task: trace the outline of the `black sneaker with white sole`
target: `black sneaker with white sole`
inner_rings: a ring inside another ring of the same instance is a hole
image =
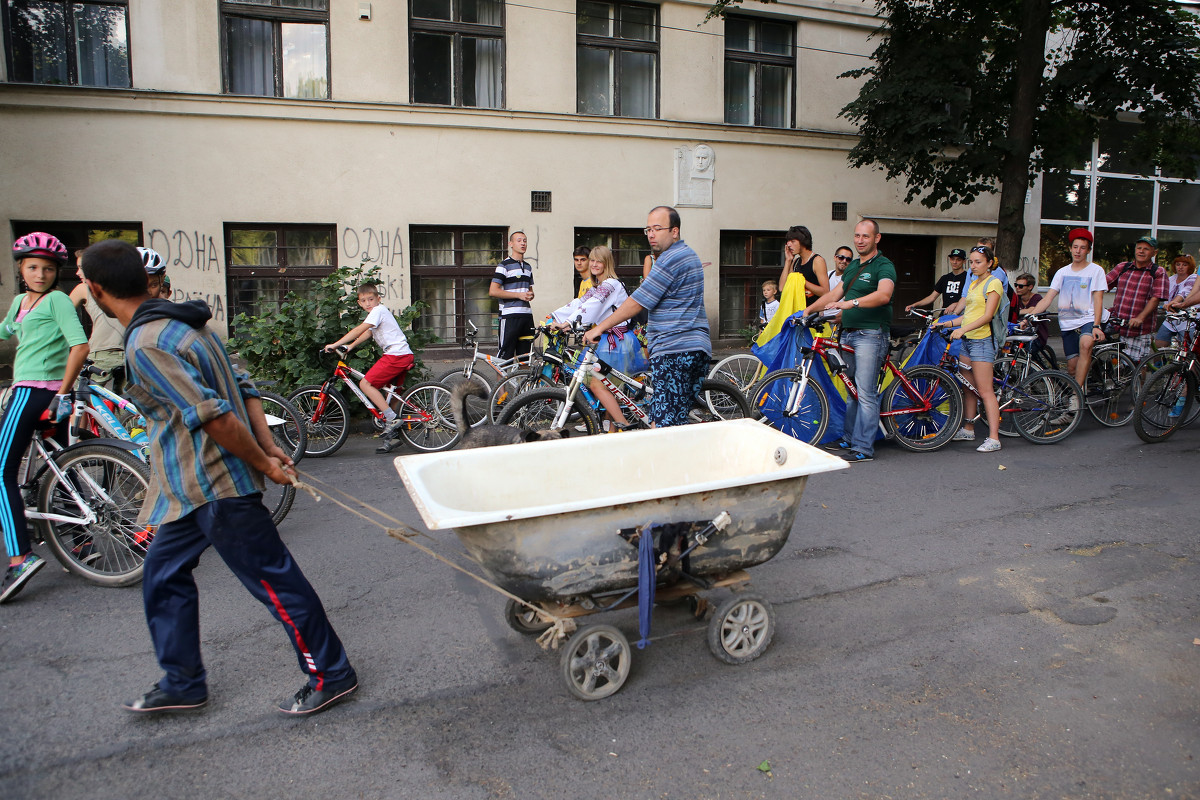
[[[172,695],[164,691],[156,684],[149,692],[134,700],[126,702],[121,706],[125,710],[133,713],[146,714],[177,713],[192,712],[204,709],[208,702],[207,696],[202,698],[189,700]]]
[[[285,714],[294,715],[303,715],[321,712],[346,699],[359,688],[356,676],[352,677],[335,685],[330,685],[317,689],[307,684],[293,696],[279,703],[279,710]]]

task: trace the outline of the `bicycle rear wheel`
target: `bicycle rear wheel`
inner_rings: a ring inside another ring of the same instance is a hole
[[[497,423],[506,405],[521,394],[532,389],[543,388],[552,388],[555,384],[540,371],[531,374],[527,369],[508,376],[498,383],[489,400],[488,414],[491,422]]]
[[[924,365],[904,369],[903,374],[911,386],[911,390],[899,379],[894,379],[885,392],[881,405],[881,412],[903,412],[881,416],[887,434],[904,448],[916,452],[934,451],[948,444],[961,425],[963,418],[963,398],[954,378],[942,368]]]
[[[39,521],[44,540],[59,561],[71,572],[100,585],[115,587],[133,585],[141,580],[145,555],[154,535],[152,529],[136,522],[146,496],[150,474],[146,465],[128,451],[107,444],[87,443],[67,448],[54,454],[53,459],[66,483],[51,469],[44,473],[37,500],[39,512],[79,518],[84,513],[73,497],[72,489],[97,518],[91,524]]]
[[[474,371],[469,380],[482,390],[482,396],[476,396],[468,395],[466,399],[468,425],[473,427],[490,421],[488,402],[494,390],[493,382],[481,372]],[[435,380],[452,391],[459,384],[469,381],[462,367],[444,373]]]
[[[296,407],[304,421],[307,441],[304,453],[307,457],[320,458],[333,454],[345,443],[349,430],[350,409],[344,398],[335,390],[324,391],[320,385],[307,385],[293,392],[288,399]]]
[[[1048,444],[1060,441],[1072,433],[1082,420],[1084,400],[1082,391],[1074,380],[1064,372],[1056,370],[1043,370],[1032,374],[1018,386],[1013,395],[1014,420],[1021,436],[1036,444]]]
[[[1019,436],[1015,421],[1014,413],[1009,411],[1005,403],[1012,398],[1016,388],[1028,375],[1046,368],[1037,359],[1031,358],[1027,360],[1023,357],[999,356],[993,362],[993,381],[998,403],[1001,408],[999,432],[1002,436],[1015,437]]]
[[[1132,416],[1138,388],[1135,384],[1135,378],[1138,373],[1137,365],[1129,356],[1119,349],[1108,349],[1098,357],[1093,357],[1086,380],[1087,388],[1086,402],[1089,411],[1094,418],[1103,425],[1117,428],[1127,423]]]
[[[273,437],[280,448],[296,462],[303,458],[307,444],[306,425],[299,409],[290,401],[276,393],[259,389],[260,399]]]
[[[1177,362],[1178,348],[1164,348],[1148,355],[1139,362],[1137,366],[1135,381],[1136,391],[1134,395],[1135,399],[1135,411],[1138,397],[1150,378],[1159,370]],[[1183,419],[1182,426],[1191,425],[1200,414],[1200,395],[1194,394],[1194,400],[1187,415]],[[1188,362],[1194,366],[1198,362],[1191,360]],[[1194,371],[1192,375],[1198,375]]]
[[[452,448],[459,439],[451,393],[442,383],[426,382],[413,386],[406,394],[397,412],[402,421],[399,430],[401,436],[411,447],[424,452],[437,452]]]
[[[507,404],[500,417],[498,424],[515,426],[527,431],[539,431],[551,429],[556,418],[567,401],[567,391],[563,389],[535,389],[524,393]],[[587,435],[595,435],[601,432],[599,420],[594,410],[581,397],[576,397],[571,406],[574,417],[568,414],[567,430],[573,435],[580,433]],[[582,431],[575,430],[576,427],[583,427]]]
[[[1192,408],[1196,403],[1197,380],[1185,364],[1172,364],[1156,372],[1149,378],[1135,402],[1133,425],[1138,437],[1148,443],[1157,443],[1165,440],[1186,423]]]
[[[800,391],[801,373],[794,369],[784,369],[768,373],[758,384],[757,392],[751,405],[752,410],[759,412],[770,426],[808,444],[817,444],[825,434],[829,419],[829,403],[822,388],[815,380],[809,379],[804,386],[802,395],[796,403],[793,399],[793,389]],[[789,400],[793,400],[796,410],[789,412]]]
[[[701,390],[697,396],[689,413],[689,422],[707,422],[750,418],[751,414],[749,405],[743,394],[734,387],[721,380],[704,379],[701,384]]]

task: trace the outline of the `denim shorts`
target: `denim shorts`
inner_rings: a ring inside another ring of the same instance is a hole
[[[1094,323],[1086,323],[1079,328],[1074,330],[1062,332],[1062,337],[1064,354],[1068,360],[1079,356],[1080,352],[1080,336],[1092,336]]]
[[[990,363],[994,361],[996,349],[991,336],[990,335],[984,338],[976,339],[962,338],[963,348],[962,352],[971,362],[986,362]]]

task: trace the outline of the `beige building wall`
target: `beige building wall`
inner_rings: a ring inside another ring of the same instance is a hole
[[[333,0],[330,13],[331,101],[222,96],[218,3],[130,1],[130,23],[134,90],[0,84],[0,171],[15,190],[0,194],[1,241],[11,240],[11,220],[141,222],[145,243],[167,256],[177,298],[203,298],[213,305],[217,324],[227,324],[224,226],[228,223],[336,224],[340,265],[354,265],[364,258],[383,266],[388,302],[396,309],[412,301],[408,254],[411,225],[501,226],[528,232],[538,291],[534,311],[541,316],[571,298],[571,255],[576,227],[641,228],[651,206],[673,202],[675,148],[706,143],[717,155],[712,208],[682,208],[683,236],[706,263],[706,301],[714,333],[717,329],[719,245],[721,230],[781,231],[796,223],[811,227],[818,251],[830,259],[860,216],[879,215],[886,233],[941,236],[938,252],[942,270],[948,250],[977,235],[996,206],[990,198],[949,214],[904,204],[901,190],[872,171],[848,169],[845,157],[854,140],[850,126],[835,116],[857,87],[833,76],[864,61],[875,22],[870,5],[856,2],[777,3],[762,9],[797,22],[797,131],[727,125],[723,121],[724,46],[720,19],[701,26],[707,4],[666,2],[661,6],[660,121],[584,116],[575,114],[575,3],[547,0],[541,9],[507,6],[505,111],[409,105],[407,3],[374,1],[371,21],[358,20],[359,2]],[[530,213],[530,190],[552,191],[552,213]],[[847,202],[849,221],[832,221],[831,202]],[[12,270],[4,270],[0,297],[13,294]]]

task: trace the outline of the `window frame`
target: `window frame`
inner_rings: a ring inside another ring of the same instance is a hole
[[[741,22],[747,22],[754,26],[756,40],[761,42],[761,25],[765,23],[788,27],[790,55],[786,56],[741,50],[730,49],[727,35],[723,34],[724,46],[724,59],[722,65],[723,105],[728,106],[727,92],[729,87],[725,84],[724,71],[729,62],[754,64],[755,98],[752,123],[731,122],[724,113],[724,123],[746,127],[761,127],[776,130],[788,130],[796,128],[796,106],[798,65],[796,54],[796,27],[794,21],[789,25],[786,21],[749,15],[731,14],[726,18],[726,25],[729,19]],[[763,125],[763,107],[762,74],[764,66],[781,66],[791,69],[791,82],[787,125],[782,127]]]
[[[219,0],[218,24],[221,53],[222,93],[234,97],[273,97],[283,99],[305,101],[331,100],[333,96],[330,13],[328,0],[324,10],[309,9],[278,5],[287,0],[272,0],[273,5],[239,2],[235,0]],[[231,92],[231,77],[229,45],[226,20],[230,18],[265,20],[272,24],[273,85],[274,93],[270,95],[243,94]],[[325,32],[326,97],[322,98],[289,98],[284,95],[282,52],[282,25],[286,22],[310,24],[319,23],[323,25]]]
[[[225,253],[225,281],[227,317],[230,335],[234,332],[233,322],[241,310],[234,284],[235,279],[252,278],[260,279],[274,277],[282,281],[275,310],[285,294],[293,290],[289,282],[294,279],[319,279],[336,272],[338,257],[338,226],[334,223],[225,222],[223,228],[223,241]],[[287,232],[321,231],[328,232],[333,263],[327,267],[316,267],[310,266],[292,267],[287,264],[287,255],[292,248],[286,243]],[[232,234],[238,231],[274,231],[276,235],[276,247],[279,261],[274,265],[243,266],[234,264]]]
[[[718,274],[718,308],[717,339],[739,338],[745,326],[727,331],[723,311],[725,306],[722,301],[726,286],[726,280],[730,278],[755,278],[757,297],[753,304],[755,310],[761,302],[761,283],[766,280],[778,281],[782,268],[785,240],[785,234],[779,231],[760,230],[722,229],[719,233],[718,258],[717,270]],[[726,265],[723,260],[725,237],[748,237],[746,246],[751,264]],[[757,246],[758,240],[771,238],[779,240],[779,263],[756,265],[751,262],[755,252],[774,252]],[[749,325],[753,324],[755,317],[751,316],[744,321]]]
[[[610,114],[593,114],[580,110],[578,87],[576,91],[576,113],[584,116],[595,117],[618,117],[626,119],[661,119],[661,70],[662,66],[661,49],[661,6],[651,3],[629,2],[622,0],[595,0],[614,6],[614,26],[620,26],[620,9],[630,7],[653,10],[654,16],[654,26],[655,38],[653,42],[610,36],[579,33],[578,26],[580,0],[577,0],[576,17],[576,82],[579,76],[579,63],[578,54],[581,47],[611,50],[613,54],[612,103],[614,111]],[[652,117],[639,117],[622,114],[620,110],[622,75],[620,53],[626,51],[654,54],[654,109]]]
[[[127,90],[132,88],[133,56],[130,35],[129,0],[78,0],[82,4],[124,8],[127,75],[127,83],[123,86],[115,86],[104,84],[81,84],[79,80],[78,57],[76,37],[72,33],[74,29],[73,25],[75,0],[50,0],[64,6],[64,18],[67,29],[65,40],[66,51],[65,55],[68,79],[65,85],[117,90]],[[3,41],[7,73],[6,80],[12,83],[43,86],[56,84],[21,81],[14,78],[16,66],[11,15],[14,0],[3,0],[0,4],[0,25],[3,29]]]
[[[439,20],[415,16],[413,12],[413,0],[408,0],[409,46],[409,91],[410,103],[423,106],[465,108],[488,110],[506,110],[507,44],[506,35],[507,3],[500,2],[500,24],[496,26],[461,21],[461,0],[449,0],[451,7],[451,20]],[[479,38],[491,38],[500,40],[500,97],[498,106],[463,105],[462,100],[463,62],[461,41],[464,36]],[[451,75],[451,100],[450,104],[416,101],[416,72],[412,67],[415,36],[421,33],[449,34],[452,38],[451,49],[452,66]]]
[[[422,279],[452,279],[454,283],[454,339],[439,342],[432,346],[440,349],[461,348],[465,339],[468,316],[465,285],[462,281],[469,278],[486,278],[489,283],[496,270],[496,265],[464,265],[465,247],[463,237],[467,234],[499,234],[501,238],[501,248],[498,253],[497,264],[509,256],[508,243],[510,228],[494,225],[410,225],[409,232],[411,302],[415,303],[423,299],[419,293]],[[415,243],[419,234],[447,232],[453,234],[452,247],[455,263],[447,265],[422,265],[416,261],[418,249]],[[498,323],[499,301],[491,299],[489,312]],[[494,336],[494,330],[480,327],[480,341],[487,341],[489,336]],[[423,315],[413,321],[413,328],[422,328]]]

